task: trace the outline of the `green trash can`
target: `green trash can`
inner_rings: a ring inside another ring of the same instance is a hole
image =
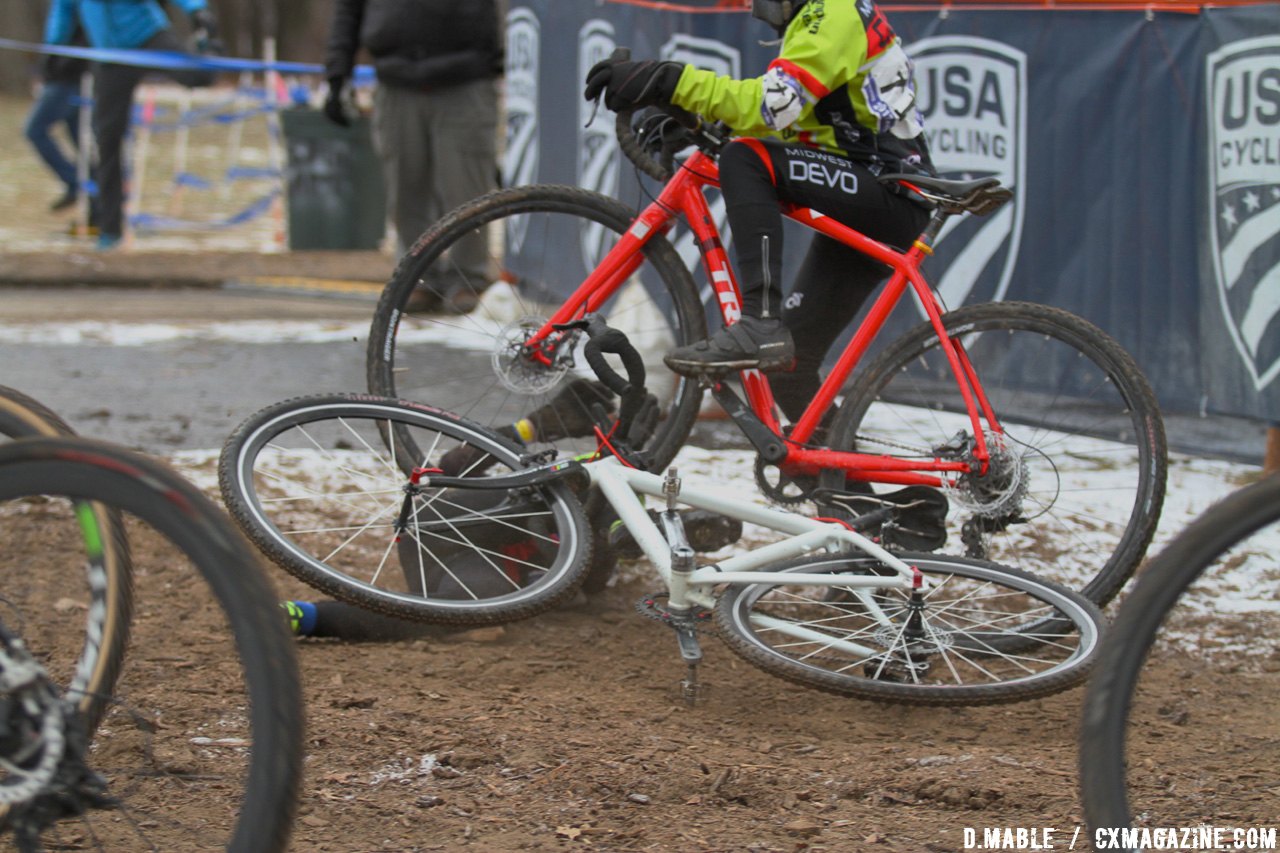
[[[287,153],[286,179],[288,219],[288,242],[290,250],[378,250],[385,232],[385,191],[380,162],[372,143],[371,121],[362,115],[345,128],[333,124],[319,111],[307,107],[282,110],[282,127]]]

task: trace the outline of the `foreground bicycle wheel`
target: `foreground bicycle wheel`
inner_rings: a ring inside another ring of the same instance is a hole
[[[367,360],[368,384],[374,394],[423,402],[458,414],[489,427],[506,429],[526,418],[534,428],[523,435],[534,451],[554,446],[567,456],[595,450],[591,408],[601,398],[587,386],[595,377],[582,358],[579,334],[570,332],[554,350],[534,359],[522,347],[628,228],[634,213],[615,200],[580,188],[531,185],[490,193],[454,211],[425,234],[403,259],[379,301],[370,332]],[[693,279],[668,241],[656,236],[645,250],[642,266],[612,299],[593,310],[625,333],[641,353],[648,368],[648,390],[659,398],[662,418],[648,444],[656,468],[665,467],[685,440],[697,415],[701,393],[696,383],[671,374],[661,362],[668,349],[705,337],[705,318]],[[478,305],[462,316],[438,306],[430,313],[404,313],[415,288],[424,293],[465,294]],[[480,268],[464,270],[458,258],[486,246]]]
[[[116,686],[111,705],[86,754],[67,749],[52,783],[41,783],[39,795],[9,801],[3,825],[28,849],[177,850],[281,851],[287,846],[301,778],[302,716],[299,679],[290,636],[252,550],[212,501],[161,464],[109,444],[80,439],[40,439],[0,445],[0,561],[10,573],[66,570],[68,554],[81,547],[40,533],[59,530],[75,513],[75,501],[103,501],[125,513],[134,550],[138,597],[148,605],[135,615],[135,651]],[[0,747],[27,755],[35,745],[52,757],[60,753],[58,730],[45,725],[53,708],[7,703],[8,724],[48,734],[35,744],[5,739]],[[30,764],[17,753],[7,753],[1,792],[18,790]],[[5,611],[4,624],[30,648],[40,635],[27,633],[34,618]],[[68,744],[88,738],[84,725],[71,718],[60,733]]]
[[[1274,829],[1277,811],[1274,767],[1280,766],[1280,741],[1276,737],[1276,709],[1280,696],[1273,664],[1280,654],[1274,641],[1280,630],[1275,604],[1275,555],[1280,532],[1280,477],[1270,477],[1234,493],[1200,516],[1150,561],[1118,612],[1086,695],[1080,743],[1080,784],[1086,819],[1091,828],[1207,826]],[[1241,844],[1242,849],[1269,849],[1264,845]]]
[[[90,731],[96,728],[111,698],[128,643],[133,607],[131,561],[122,518],[108,504],[87,502],[76,504],[74,516],[55,535],[71,544],[79,542],[82,548],[70,555],[67,564],[39,574],[23,568],[3,578],[3,595],[8,607],[22,614],[25,641],[40,653],[40,661],[67,696],[75,699]],[[0,435],[12,439],[74,435],[72,430],[58,415],[34,399],[11,388],[0,386]],[[40,530],[41,537],[50,537],[50,530]]]
[[[470,422],[430,407],[360,395],[339,395],[285,400],[250,417],[228,440],[220,459],[219,476],[225,503],[241,527],[270,558],[309,585],[351,603],[403,618],[462,625],[504,622],[538,614],[571,597],[584,580],[590,550],[589,528],[581,505],[567,484],[561,481],[515,490],[430,488],[430,472],[481,479],[526,467],[511,443]]]
[[[1155,397],[1137,365],[1119,345],[1091,323],[1059,309],[1028,303],[1006,302],[966,307],[943,315],[948,334],[962,345],[1005,432],[1003,446],[992,447],[991,472],[982,477],[963,477],[945,492],[950,505],[945,550],[1013,566],[1077,590],[1099,606],[1112,599],[1139,564],[1154,533],[1165,495],[1167,454],[1163,424]],[[932,327],[926,322],[891,344],[852,385],[831,429],[831,446],[910,459],[970,459],[973,432],[957,383]],[[825,472],[821,482],[832,489],[845,486],[840,472]]]
[[[716,624],[729,647],[749,662],[774,675],[819,690],[863,699],[929,705],[977,705],[1017,701],[1059,692],[1083,681],[1098,651],[1103,625],[1098,609],[1078,595],[1015,570],[965,558],[903,553],[898,556],[922,572],[931,588],[916,602],[909,591],[886,588],[859,594],[849,587],[762,583],[731,588],[720,598],[715,611]],[[804,559],[777,567],[776,571],[859,575],[884,573],[883,566],[866,556],[826,556]],[[1052,625],[1030,632],[1031,625]],[[1004,648],[1013,639],[1016,650]]]

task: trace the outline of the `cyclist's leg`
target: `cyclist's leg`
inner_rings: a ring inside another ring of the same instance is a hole
[[[812,241],[789,293],[783,303],[782,318],[797,344],[795,369],[791,373],[779,374],[770,381],[775,398],[787,418],[794,422],[799,418],[821,385],[819,370],[830,347],[856,315],[866,299],[884,276],[885,268],[850,247],[818,233]]]

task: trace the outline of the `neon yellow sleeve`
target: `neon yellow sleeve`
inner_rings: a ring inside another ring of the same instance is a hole
[[[780,54],[763,77],[738,80],[686,65],[672,99],[677,105],[710,119],[722,121],[739,133],[754,136],[774,135],[776,131],[794,124],[805,125],[817,101],[856,78],[867,57],[867,34],[854,2],[807,4],[788,27]],[[800,96],[803,105],[793,114],[786,114],[780,127],[771,127],[766,117],[767,110],[766,95],[780,85],[787,85]]]

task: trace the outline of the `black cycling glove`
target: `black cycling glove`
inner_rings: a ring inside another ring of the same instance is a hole
[[[346,78],[341,76],[335,76],[328,79],[329,91],[323,106],[324,115],[334,123],[343,127],[349,127],[351,123],[350,117],[348,116],[345,97]]]
[[[653,60],[629,61],[610,58],[599,62],[588,71],[584,96],[587,101],[595,100],[603,91],[606,107],[615,112],[646,106],[668,104],[684,69],[684,64],[667,61],[660,62]]]

